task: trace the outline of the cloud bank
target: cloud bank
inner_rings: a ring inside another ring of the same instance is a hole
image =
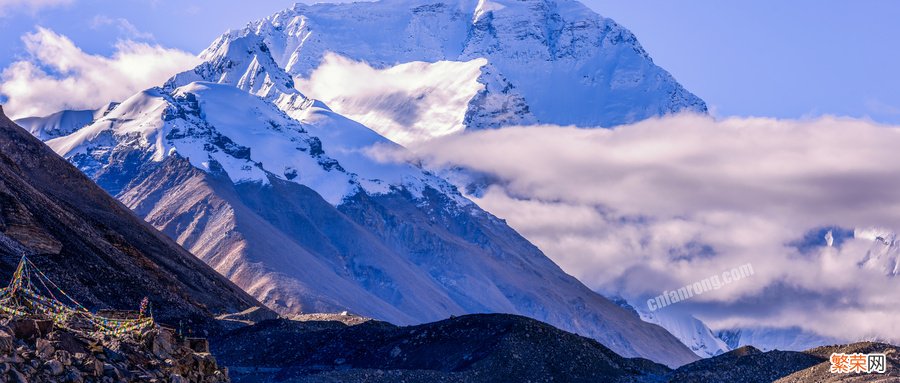
[[[34,32],[22,37],[29,58],[15,62],[0,72],[0,94],[5,100],[4,110],[15,118],[48,114],[64,109],[86,109],[95,108],[112,101],[120,101],[138,91],[161,84],[172,75],[197,65],[200,60],[188,52],[127,40],[119,41],[114,52],[110,57],[88,54],[76,46],[70,39],[45,28],[39,28]]]
[[[680,304],[715,328],[738,326],[796,326],[841,339],[900,339],[900,298],[896,293],[900,278],[888,275],[900,252],[869,235],[841,239],[829,248],[823,235],[831,227],[835,233],[871,227],[900,230],[900,128],[864,121],[828,117],[804,122],[742,117],[717,121],[707,116],[683,115],[645,121],[611,130],[546,126],[509,128],[448,136],[412,148],[418,158],[433,167],[459,166],[489,175],[494,181],[476,200],[482,207],[503,218],[563,267],[591,287],[607,294],[621,294],[633,300],[645,299],[750,262],[756,272],[754,276]]]

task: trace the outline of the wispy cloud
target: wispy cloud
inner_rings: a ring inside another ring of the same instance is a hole
[[[128,20],[124,18],[114,18],[104,15],[96,15],[91,22],[91,27],[94,29],[99,29],[106,26],[114,26],[126,39],[145,40],[153,40],[155,36],[151,33],[141,31],[133,24]]]
[[[177,72],[191,68],[199,63],[199,59],[187,52],[129,40],[124,40],[117,43],[115,52],[110,57],[88,54],[77,47],[70,39],[45,28],[38,28],[36,32],[25,35],[22,39],[30,58],[14,62],[0,73],[0,94],[7,100],[4,109],[14,117],[19,117],[48,114],[62,109],[79,108],[94,108],[111,101],[119,101],[140,90],[161,84],[169,77]]]
[[[750,118],[717,120],[703,116],[686,115],[650,120],[612,130],[559,127],[520,127],[469,133],[438,139],[413,148],[418,157],[434,167],[461,166],[499,179],[476,202],[506,220],[562,266],[591,287],[607,293],[645,299],[740,264],[753,262],[754,277],[685,304],[714,326],[748,325],[798,326],[838,338],[853,339],[876,337],[900,339],[900,324],[888,318],[900,316],[900,297],[895,292],[900,279],[888,277],[881,269],[858,266],[873,246],[882,246],[869,238],[848,239],[835,247],[827,247],[821,234],[813,234],[813,249],[797,247],[796,242],[823,226],[858,228],[873,226],[900,229],[900,127],[884,126],[865,121],[826,117],[801,121]]]
[[[4,17],[17,11],[23,11],[33,13],[45,8],[71,4],[74,0],[0,0],[0,17]]]

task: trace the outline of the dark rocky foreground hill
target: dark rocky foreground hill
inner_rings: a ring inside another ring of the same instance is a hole
[[[54,281],[80,303],[93,310],[110,308],[136,310],[143,297],[149,297],[156,318],[163,323],[178,324],[200,331],[218,328],[213,319],[215,315],[245,310],[261,304],[171,240],[157,231],[104,191],[77,169],[7,118],[0,107],[0,286],[8,282],[21,256],[25,255]]]
[[[858,343],[850,345],[823,347],[803,352],[770,351],[762,352],[752,347],[744,347],[719,356],[691,363],[674,370],[642,358],[623,358],[596,341],[570,333],[525,317],[502,314],[480,314],[463,316],[423,325],[400,327],[377,321],[361,322],[358,318],[320,317],[313,321],[271,320],[230,332],[213,343],[213,350],[222,364],[229,366],[232,380],[239,383],[286,382],[405,382],[409,383],[476,382],[609,382],[710,383],[731,382],[754,383],[785,382],[900,382],[898,347],[879,343]],[[829,357],[832,352],[888,353],[888,370],[886,374],[852,375],[834,375],[829,372]]]
[[[563,331],[541,322],[521,316],[498,314],[478,314],[462,316],[418,326],[399,327],[383,322],[371,321],[349,326],[337,321],[302,322],[287,320],[271,320],[234,331],[213,343],[213,350],[222,364],[229,366],[232,378],[235,382],[460,382],[533,382],[554,381],[577,382],[655,382],[671,370],[666,367],[642,358],[623,358],[594,340]]]

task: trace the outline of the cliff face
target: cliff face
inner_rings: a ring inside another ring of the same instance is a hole
[[[216,327],[212,319],[215,314],[240,311],[259,305],[254,299],[139,218],[74,167],[5,116],[0,114],[0,280],[3,285],[9,280],[20,257],[25,255],[74,298],[89,308],[136,309],[143,296],[149,297],[159,321],[167,322],[183,321],[201,329],[212,329]]]

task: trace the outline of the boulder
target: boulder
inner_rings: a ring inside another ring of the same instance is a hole
[[[37,338],[40,334],[38,327],[33,319],[12,319],[8,325],[14,336],[19,339],[30,340]]]
[[[49,340],[42,338],[38,338],[35,344],[36,352],[39,357],[43,359],[48,359],[52,357],[56,351],[52,344]]]
[[[0,355],[7,355],[11,354],[14,350],[14,346],[15,340],[11,335],[5,332],[0,331]]]
[[[200,353],[208,353],[210,352],[208,339],[204,338],[187,338],[187,343],[189,348],[195,352]]]
[[[60,361],[55,359],[51,359],[51,360],[47,362],[47,369],[52,376],[58,376],[62,374],[65,370],[63,365]]]

